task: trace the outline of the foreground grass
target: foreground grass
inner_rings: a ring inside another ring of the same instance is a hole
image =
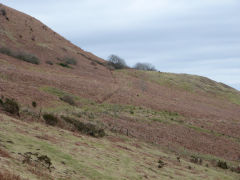
[[[7,157],[0,157],[0,170],[13,169],[15,174],[19,175],[24,178],[33,179],[105,179],[103,180],[112,179],[176,179],[237,179],[236,175],[229,172],[211,167],[207,168],[199,165],[193,164],[185,160],[178,162],[175,155],[161,150],[160,147],[155,146],[122,136],[109,133],[110,135],[102,139],[93,138],[53,127],[49,127],[39,123],[28,123],[0,114],[0,148],[7,152],[11,156]],[[43,155],[47,155],[51,160],[55,169],[51,172],[43,168],[35,168],[28,164],[22,164],[22,155],[26,152],[39,153]],[[163,168],[159,169],[158,164],[159,158],[167,164]]]

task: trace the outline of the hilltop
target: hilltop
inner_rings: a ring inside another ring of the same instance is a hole
[[[240,118],[240,92],[224,84],[196,75],[166,73],[154,71],[141,71],[133,69],[115,70],[109,67],[106,61],[76,46],[34,18],[6,6],[0,4],[0,93],[2,104],[0,111],[0,172],[4,173],[8,169],[14,169],[14,172],[24,178],[35,179],[80,179],[174,179],[236,179],[239,174],[215,166],[218,161],[225,162],[230,166],[237,167],[240,155]],[[51,158],[54,168],[51,172],[44,168],[40,171],[31,168],[31,163],[21,163],[27,152],[37,153]],[[90,123],[97,127],[105,130],[106,136],[98,139],[77,131],[75,122]],[[8,113],[4,107],[4,101],[14,98],[20,106],[19,115]],[[60,120],[55,126],[46,125],[43,115],[47,113],[53,114]],[[163,168],[159,168],[159,159],[164,163]],[[69,117],[68,121],[63,117]],[[201,163],[197,161],[201,158]]]

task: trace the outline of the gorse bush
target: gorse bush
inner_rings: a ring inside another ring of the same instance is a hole
[[[36,56],[29,54],[21,52],[15,53],[17,52],[12,52],[9,48],[3,47],[0,48],[0,53],[5,54],[9,56],[13,57],[20,60],[34,64],[38,64],[40,63],[38,58]]]
[[[57,58],[60,62],[61,60],[61,62],[57,64],[63,67],[70,68],[72,67],[69,65],[77,65],[77,61],[73,58],[66,57],[64,58]]]
[[[108,59],[108,65],[110,65],[114,67],[116,69],[121,69],[128,68],[128,66],[126,64],[125,60],[115,55],[110,55]]]
[[[0,49],[0,53],[5,54],[9,56],[13,56],[13,54],[10,49],[9,49],[5,47],[1,47]]]
[[[35,109],[37,107],[37,103],[34,101],[33,100],[32,105]]]
[[[228,166],[226,162],[222,161],[219,160],[217,164],[217,167],[224,169],[228,169]]]
[[[68,64],[64,63],[58,63],[58,65],[59,65],[66,68],[71,68]]]
[[[55,126],[59,121],[59,119],[55,116],[52,114],[44,114],[43,117],[46,123],[47,124],[53,126]]]
[[[14,57],[27,62],[34,64],[39,64],[39,59],[33,55],[24,53],[19,53],[18,55],[17,53]]]
[[[77,120],[73,118],[62,116],[62,119],[66,122],[74,126],[79,132],[95,137],[103,137],[105,136],[105,132],[104,129],[101,129],[99,128],[95,125],[90,123],[86,123],[86,124]]]
[[[16,115],[20,116],[19,115],[20,108],[18,102],[13,99],[9,99],[7,98],[4,103],[2,100],[2,106],[4,110],[5,111],[15,115]]]

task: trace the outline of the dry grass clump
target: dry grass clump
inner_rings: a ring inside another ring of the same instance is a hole
[[[60,121],[59,120],[55,115],[51,114],[44,114],[43,117],[46,123],[47,124],[53,126],[58,125],[56,124]]]

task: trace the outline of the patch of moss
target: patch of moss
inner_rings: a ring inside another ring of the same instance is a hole
[[[46,86],[44,86],[39,89],[50,94],[54,95],[55,96],[62,97],[66,95],[68,95],[70,94],[66,92],[54,87]]]
[[[74,99],[76,103],[77,103],[79,100],[81,104],[89,105],[90,104],[94,105],[96,103],[93,100],[84,98],[81,97],[68,92],[62,90],[54,87],[48,86],[41,86],[43,87],[38,88],[42,91],[47,93],[58,97],[59,98],[61,98],[65,96],[69,96]],[[52,108],[56,108],[58,107],[54,107]]]

